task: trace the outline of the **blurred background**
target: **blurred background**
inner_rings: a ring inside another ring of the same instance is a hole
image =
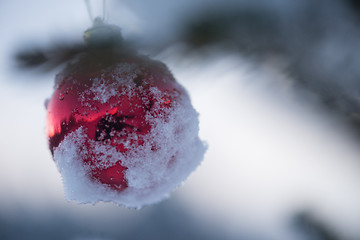
[[[109,203],[101,203],[94,205],[80,205],[65,200],[60,176],[48,150],[45,132],[45,99],[51,96],[55,73],[59,72],[69,58],[68,53],[76,53],[81,45],[83,32],[92,25],[84,1],[13,0],[0,2],[0,113],[0,239],[69,239],[73,240],[154,239],[327,240],[360,240],[360,4],[354,0],[203,0],[193,1],[137,0],[106,1],[105,19],[121,27],[124,38],[141,52],[166,63],[177,79],[190,93],[194,106],[200,114],[200,136],[210,145],[202,164],[183,185],[162,202],[139,210],[128,209]],[[102,1],[90,1],[93,16],[103,16]]]

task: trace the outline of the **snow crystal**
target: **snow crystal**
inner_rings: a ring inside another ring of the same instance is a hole
[[[142,69],[139,68],[139,64],[133,63],[129,63],[125,62],[120,64],[115,68],[113,73],[111,77],[116,81],[109,81],[107,77],[107,70],[103,70],[103,72],[100,78],[96,78],[92,79],[92,87],[85,91],[79,96],[81,101],[85,104],[87,104],[87,100],[85,101],[86,97],[91,95],[95,101],[99,101],[100,103],[104,103],[108,102],[110,98],[115,96],[119,93],[118,89],[120,85],[124,86],[125,85],[131,85],[136,77],[140,74]],[[58,79],[62,77],[59,73]]]
[[[117,66],[114,72],[114,76],[115,76],[122,82],[126,81],[128,82],[132,82],[132,80],[136,78],[138,74],[141,74],[141,70],[142,70],[138,63],[124,62],[124,63],[117,65]]]
[[[166,118],[155,117],[149,113],[146,118],[152,125],[150,132],[144,136],[144,144],[128,145],[130,149],[126,153],[118,152],[114,146],[106,145],[102,142],[89,139],[83,126],[67,135],[54,152],[54,158],[63,179],[65,193],[67,200],[74,200],[80,203],[90,203],[94,204],[100,201],[111,202],[133,208],[139,208],[145,205],[155,203],[167,197],[170,192],[180,185],[201,162],[206,149],[206,145],[198,138],[199,127],[198,114],[192,106],[189,97],[185,94],[177,97],[176,101],[172,101],[172,107],[161,111],[168,111]],[[87,140],[98,159],[97,164],[106,167],[120,160],[122,165],[128,169],[124,172],[129,186],[121,191],[114,190],[90,177],[90,165],[84,164],[83,160],[89,153],[83,146]],[[156,98],[163,96],[157,88],[153,86],[150,90]],[[100,93],[104,92],[99,83],[94,89]],[[154,106],[154,111],[160,110],[160,106]],[[113,93],[100,100],[103,101]]]
[[[118,93],[117,89],[117,85],[116,83],[110,84],[106,83],[105,85],[105,81],[102,79],[96,78],[93,80],[93,84],[92,87],[88,90],[90,90],[90,92],[95,94],[93,100],[97,100],[101,102],[102,103],[106,103],[110,98],[111,97],[116,96]]]

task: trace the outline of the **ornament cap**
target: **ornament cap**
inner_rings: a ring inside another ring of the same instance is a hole
[[[93,26],[85,31],[84,34],[84,40],[87,45],[91,47],[108,47],[121,46],[123,42],[123,38],[121,34],[121,30],[118,26],[111,24],[107,24],[103,22],[103,21],[100,17],[96,17],[93,22]]]

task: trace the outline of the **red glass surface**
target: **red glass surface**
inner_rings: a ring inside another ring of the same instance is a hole
[[[158,117],[167,117],[162,114],[156,114],[163,108],[171,108],[174,98],[184,91],[182,87],[177,83],[164,65],[158,62],[143,58],[134,58],[118,61],[114,63],[97,64],[96,59],[83,61],[72,65],[57,76],[55,91],[48,103],[47,108],[48,113],[46,127],[50,148],[52,155],[66,135],[81,127],[85,128],[88,139],[97,141],[105,145],[109,144],[115,147],[121,153],[129,150],[121,143],[132,134],[137,134],[137,141],[131,140],[131,144],[143,145],[143,136],[149,133],[152,126],[145,118],[146,114],[150,112]],[[85,148],[89,149],[90,156],[85,157],[80,156],[84,164],[89,164],[92,170],[89,174],[93,179],[120,191],[128,187],[125,175],[127,168],[121,165],[120,160],[108,168],[97,167],[95,158],[89,143],[85,141]],[[96,78],[101,78],[107,86],[114,86],[119,94],[112,96],[104,102],[95,99],[95,94],[91,90]],[[137,71],[137,77],[133,79],[133,84],[126,81],[122,82],[120,78],[116,77],[116,68],[125,63],[138,63],[140,71]],[[164,96],[155,98],[149,89],[156,86]],[[156,101],[160,101],[160,109],[152,109]]]

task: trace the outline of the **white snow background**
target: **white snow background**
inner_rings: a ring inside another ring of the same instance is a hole
[[[45,113],[44,100],[51,95],[55,72],[40,75],[33,71],[20,71],[13,68],[12,55],[19,47],[34,44],[45,45],[57,39],[80,40],[83,32],[91,24],[83,1],[46,1],[42,0],[28,1],[0,1],[0,22],[1,26],[0,49],[0,193],[0,220],[4,227],[0,227],[0,236],[11,236],[11,227],[21,226],[38,227],[40,232],[42,223],[53,216],[59,216],[60,221],[70,221],[74,224],[71,239],[116,239],[117,233],[148,220],[141,226],[148,226],[164,232],[152,223],[151,216],[164,216],[155,211],[165,211],[166,218],[176,218],[179,213],[170,207],[181,205],[189,214],[189,218],[197,222],[196,229],[211,229],[219,232],[223,239],[238,239],[244,236],[253,236],[243,239],[305,239],[291,228],[290,220],[298,212],[307,210],[345,239],[360,239],[360,144],[342,122],[304,99],[302,93],[294,90],[287,80],[291,77],[267,64],[259,65],[239,55],[224,55],[213,52],[210,60],[204,62],[196,56],[189,58],[178,58],[178,48],[169,49],[154,57],[165,62],[178,80],[190,93],[194,106],[200,114],[200,136],[210,144],[203,163],[177,191],[165,202],[137,211],[125,209],[112,204],[80,205],[64,200],[61,178],[48,150],[45,133]],[[195,11],[204,1],[194,5],[191,1],[170,1],[156,0],[156,4],[145,1],[122,1],[123,8],[108,9],[110,22],[121,25],[125,37],[132,34],[142,34],[151,41],[157,37],[166,37],[166,30],[173,31],[172,25],[187,12]],[[284,1],[274,1],[274,7],[287,6]],[[94,11],[101,12],[101,4],[93,2]],[[53,226],[49,231],[59,235],[59,226]],[[38,234],[36,230],[17,230],[29,232],[28,237]],[[181,230],[183,222],[177,226]],[[82,230],[77,233],[76,227]]]

